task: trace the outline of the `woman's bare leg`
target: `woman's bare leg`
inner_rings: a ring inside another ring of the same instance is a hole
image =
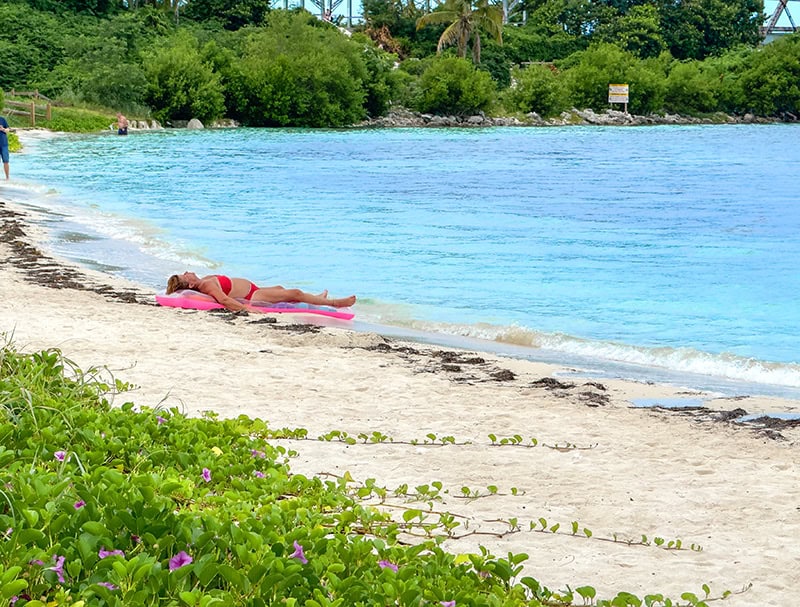
[[[327,290],[319,295],[308,293],[298,289],[286,289],[280,286],[260,288],[254,292],[251,301],[256,302],[258,301],[272,303],[286,302],[293,303],[301,302],[316,305],[324,305],[336,307],[347,307],[353,305],[356,300],[356,296],[352,296],[344,298],[332,299],[327,297]]]

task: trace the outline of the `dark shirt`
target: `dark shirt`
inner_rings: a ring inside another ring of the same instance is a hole
[[[0,132],[0,147],[8,147],[8,138],[6,132]],[[4,117],[0,116],[0,126],[7,129],[9,125]]]

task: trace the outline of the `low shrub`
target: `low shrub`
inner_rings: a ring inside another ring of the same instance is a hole
[[[374,507],[362,505],[346,491],[345,483],[291,474],[286,463],[289,452],[265,442],[266,423],[243,416],[233,420],[185,417],[177,411],[136,410],[130,402],[113,408],[108,399],[129,387],[116,380],[105,379],[97,369],[82,372],[55,350],[21,355],[8,346],[0,349],[0,607],[43,607],[47,605],[145,606],[212,605],[454,605],[537,605],[545,592],[532,577],[515,584],[524,555],[495,558],[486,552],[458,557],[444,552],[433,539],[406,547],[397,541],[398,523]]]
[[[511,109],[527,113],[536,112],[544,116],[556,115],[568,108],[567,107],[563,85],[556,72],[549,65],[535,64],[522,69],[516,67],[512,73],[513,86],[506,93],[507,104]]]
[[[420,111],[443,115],[467,115],[487,110],[494,100],[495,92],[495,85],[489,73],[475,68],[471,61],[454,57],[443,57],[431,62],[422,74],[419,81],[420,92],[416,109]]]
[[[96,111],[76,108],[63,108],[53,107],[51,113],[51,120],[48,121],[37,118],[37,125],[55,131],[83,133],[100,131],[108,129],[109,125],[116,120],[113,116]]]

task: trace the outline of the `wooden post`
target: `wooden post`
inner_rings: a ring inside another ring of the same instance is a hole
[[[31,104],[30,112],[30,116],[31,126],[35,126],[35,102],[32,101]]]

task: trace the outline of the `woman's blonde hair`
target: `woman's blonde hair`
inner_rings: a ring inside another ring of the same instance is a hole
[[[169,277],[167,283],[166,294],[170,294],[178,290],[187,288],[188,285],[177,275],[173,275]]]

